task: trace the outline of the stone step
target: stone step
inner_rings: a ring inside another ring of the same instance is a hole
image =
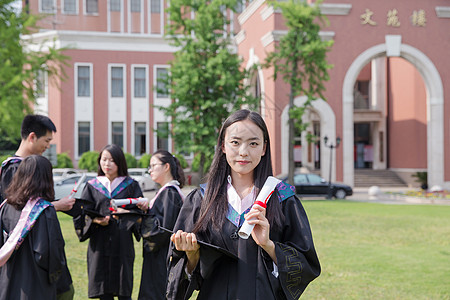
[[[388,170],[381,170],[359,169],[355,169],[354,177],[354,181],[355,187],[369,187],[375,185],[381,187],[400,187],[407,186],[400,177],[398,177],[396,173],[392,171]]]

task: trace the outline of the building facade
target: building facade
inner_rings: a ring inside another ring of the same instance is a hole
[[[329,0],[321,5],[322,13],[329,19],[329,24],[323,27],[322,38],[335,40],[327,59],[333,66],[323,99],[313,100],[313,107],[305,117],[310,125],[308,131],[318,136],[315,142],[307,142],[305,135],[297,134],[295,158],[297,164],[319,172],[324,177],[354,185],[357,169],[391,170],[403,177],[406,182],[412,182],[411,174],[418,171],[428,171],[429,184],[450,188],[450,103],[450,60],[447,53],[450,48],[450,6],[446,0],[377,1],[376,6],[372,1]],[[170,123],[157,107],[171,102],[167,95],[157,93],[154,89],[160,77],[166,72],[174,50],[164,38],[164,25],[167,20],[163,10],[168,2],[160,0],[41,0],[29,2],[31,11],[49,14],[41,23],[42,31],[32,37],[37,41],[57,42],[61,47],[71,47],[64,53],[71,57],[66,80],[59,82],[60,87],[50,83],[40,102],[39,109],[50,116],[59,128],[56,136],[57,152],[68,152],[76,161],[84,151],[99,149],[108,143],[118,143],[126,151],[138,156],[162,148],[173,149],[171,139],[159,138],[154,129],[167,129]],[[243,68],[249,68],[265,60],[267,53],[274,50],[277,43],[286,32],[282,15],[263,0],[255,0],[244,5],[245,9],[238,15],[228,14],[233,21],[229,30],[235,33],[236,49],[243,59]],[[261,113],[267,122],[272,142],[275,173],[287,173],[288,131],[288,86],[280,80],[272,80],[273,70],[258,68],[249,82],[255,94],[262,96]],[[339,136],[341,142],[333,154],[325,144],[324,136],[334,144]],[[301,105],[305,99],[300,95],[295,98],[295,105]]]

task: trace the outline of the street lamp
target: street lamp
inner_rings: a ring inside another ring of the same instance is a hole
[[[326,135],[324,138],[324,145],[329,148],[330,148],[330,160],[329,175],[328,190],[328,194],[327,198],[330,199],[332,198],[331,182],[332,166],[332,159],[333,149],[337,148],[340,145],[341,139],[342,138],[338,137],[337,136],[336,141],[334,145],[331,141],[329,145],[328,142],[328,138]]]

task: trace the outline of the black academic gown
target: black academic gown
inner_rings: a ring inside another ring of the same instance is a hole
[[[171,234],[158,228],[157,224],[172,230],[174,226],[182,205],[182,199],[176,188],[170,186],[161,191],[149,212],[149,218],[154,220],[155,225],[148,238],[144,238],[142,274],[139,295],[139,300],[148,300],[165,299],[167,275],[167,256]]]
[[[0,269],[0,300],[51,299],[56,299],[57,292],[56,287],[56,283],[66,265],[64,250],[64,242],[54,206],[49,206],[42,212],[31,230],[28,234],[18,250],[14,252],[6,263]],[[8,204],[5,204],[0,211],[0,232],[6,231],[10,233],[16,225],[19,219],[21,212]],[[3,234],[0,234],[0,247],[4,245],[5,239]]]
[[[10,184],[12,180],[13,176],[17,170],[21,162],[22,161],[18,159],[8,161],[2,168],[0,175],[0,199],[2,202],[4,198],[6,198],[5,194],[4,194],[7,188]],[[66,263],[63,268],[62,273],[57,283],[57,293],[58,295],[69,291],[72,285],[72,278]],[[18,158],[18,156],[12,156]]]
[[[237,236],[238,227],[227,219],[220,231],[211,231],[206,234],[198,234],[198,239],[221,247],[238,256],[237,260],[208,247],[200,246],[200,260],[192,275],[188,277],[185,272],[186,258],[184,252],[178,252],[172,246],[169,252],[169,261],[167,299],[188,299],[194,289],[200,290],[197,299],[203,299],[226,300],[231,299],[250,300],[273,299],[298,299],[308,284],[320,274],[320,265],[314,247],[308,219],[299,199],[292,193],[280,201],[285,220],[282,230],[278,233],[271,231],[270,239],[274,241],[277,259],[278,277],[273,276],[273,262],[268,254],[254,242],[251,236],[246,240]],[[190,232],[198,218],[202,199],[202,194],[199,188],[187,196],[175,226],[175,231],[179,229]],[[277,201],[279,196],[278,190],[269,201]]]
[[[81,215],[74,218],[74,223],[77,234],[81,242],[89,238],[89,243],[87,255],[88,279],[89,279],[88,294],[89,298],[97,298],[105,294],[130,297],[132,293],[133,283],[133,267],[135,255],[134,246],[132,235],[134,233],[137,239],[139,239],[139,215],[125,214],[117,220],[111,216],[110,223],[106,226],[102,226],[92,222],[92,218],[88,215]],[[143,195],[138,183],[129,177],[123,181],[128,181],[125,187],[118,186],[112,193],[112,198],[109,193],[99,182],[96,178],[89,181],[85,186],[80,198],[91,203],[90,209],[98,212],[103,215],[110,215],[110,199],[136,198],[144,196]],[[139,213],[141,210],[134,205],[129,205],[124,208]]]

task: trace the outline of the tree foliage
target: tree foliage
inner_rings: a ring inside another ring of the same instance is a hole
[[[230,35],[224,30],[229,22],[224,15],[225,11],[236,7],[237,0],[213,0],[209,1],[187,0],[172,0],[168,9],[169,21],[167,28],[167,37],[176,48],[180,49],[174,53],[174,58],[170,63],[170,71],[167,79],[170,95],[174,100],[169,107],[161,108],[172,121],[172,127],[171,134],[174,138],[178,153],[182,152],[193,153],[200,156],[199,172],[202,177],[204,170],[205,157],[211,157],[216,143],[218,130],[225,119],[231,112],[246,104],[251,108],[255,107],[256,100],[247,95],[243,82],[247,73],[240,68],[241,61],[237,54],[232,50]]]
[[[289,100],[289,180],[292,184],[294,170],[293,151],[294,125],[301,131],[305,131],[307,124],[302,123],[302,117],[306,109],[310,106],[312,101],[319,97],[325,100],[323,93],[325,89],[324,82],[329,80],[328,70],[332,67],[327,61],[326,54],[331,48],[333,41],[323,41],[319,33],[321,29],[321,24],[326,22],[325,17],[321,14],[319,6],[322,1],[316,1],[314,5],[307,4],[307,1],[299,0],[290,0],[285,2],[271,1],[272,6],[281,10],[287,29],[287,34],[281,38],[279,44],[275,46],[275,51],[268,54],[265,63],[265,67],[273,67],[275,81],[280,76],[290,87]],[[306,96],[307,99],[302,107],[295,107],[293,99],[297,96]]]
[[[23,10],[20,12],[10,4],[15,0],[0,0],[0,59],[1,63],[0,72],[0,134],[4,139],[16,141],[20,138],[20,128],[23,118],[26,114],[31,113],[36,97],[35,81],[38,71],[46,71],[50,79],[53,75],[61,74],[58,62],[65,63],[67,57],[61,54],[61,50],[51,47],[34,51],[29,51],[26,44],[32,41],[24,39],[25,36],[37,30],[36,23],[38,17],[34,15],[27,13]]]

